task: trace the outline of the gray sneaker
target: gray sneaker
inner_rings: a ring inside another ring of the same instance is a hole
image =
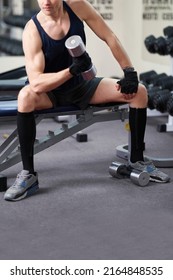
[[[35,193],[39,188],[38,177],[37,175],[29,174],[29,171],[25,170],[22,170],[17,176],[17,177],[13,185],[5,192],[4,199],[10,201],[17,201],[22,199]]]
[[[141,171],[146,171],[150,176],[150,181],[162,183],[166,183],[170,181],[170,177],[166,174],[161,171],[155,167],[152,161],[148,160],[144,162],[143,161],[139,161],[135,163],[129,163],[130,166],[134,169]]]

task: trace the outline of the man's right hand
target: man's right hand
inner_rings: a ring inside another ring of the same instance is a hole
[[[70,73],[74,76],[77,76],[83,72],[87,71],[88,70],[92,67],[92,62],[90,57],[87,52],[84,52],[81,56],[77,57],[73,57],[73,61],[72,64],[69,69],[70,69]]]

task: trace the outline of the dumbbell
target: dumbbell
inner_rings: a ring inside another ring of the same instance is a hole
[[[159,90],[153,97],[152,99],[153,105],[154,108],[162,113],[165,113],[167,110],[167,103],[170,96],[170,91],[167,89],[162,89],[164,90]]]
[[[170,84],[170,80],[171,80],[170,76],[167,76],[167,74],[163,72],[164,73],[159,73],[159,74],[154,71],[155,70],[149,70],[151,71],[144,72],[139,75],[139,78],[142,83],[144,83],[147,87],[156,86],[160,86],[166,88],[167,84]],[[166,80],[167,79],[169,80]]]
[[[86,51],[85,46],[80,36],[76,35],[70,37],[66,40],[65,45],[69,53],[72,57],[79,57],[85,53]],[[96,67],[92,64],[90,68],[86,71],[81,73],[82,75],[85,80],[90,80],[94,78],[95,77],[97,72]]]
[[[173,115],[173,91],[172,93],[171,91],[170,96],[167,102],[167,111],[172,117]]]
[[[139,74],[140,83],[141,81],[142,83],[147,85],[151,84],[152,79],[156,76],[158,75],[156,71],[154,70],[148,70],[150,71],[143,72]]]
[[[109,168],[109,173],[112,177],[120,179],[126,178],[130,178],[133,183],[137,185],[142,186],[142,187],[148,185],[149,181],[150,181],[150,177],[148,173],[144,171],[137,171],[139,170],[132,169],[126,165],[123,164],[118,162],[112,162],[112,163]]]
[[[145,38],[144,42],[145,46],[150,53],[156,53],[155,44],[156,39],[154,35],[149,35],[149,36]]]
[[[173,57],[173,37],[169,37],[171,38],[167,38],[167,50],[169,55]]]
[[[156,87],[157,86],[148,88],[148,103],[147,107],[151,110],[155,109],[155,107],[153,103],[154,98],[155,94],[156,96],[160,90],[160,88],[158,86]]]
[[[162,73],[160,77],[157,77],[159,78],[155,81],[153,81],[154,86],[158,86],[162,89],[167,89],[171,91],[172,89],[173,91],[173,76],[168,76],[164,73]]]
[[[158,53],[160,55],[168,55],[167,44],[167,39],[161,36],[157,38],[154,43],[154,48],[157,54]]]
[[[167,55],[169,54],[168,45],[167,47],[168,43],[168,38],[166,38],[162,36],[161,36],[157,38],[156,39],[153,35],[149,35],[151,36],[146,37],[144,41],[145,46],[150,53],[154,53],[154,54],[156,53],[160,55]]]
[[[166,103],[168,96],[169,90],[170,92],[173,88],[173,76],[169,76],[165,73],[163,73],[157,74],[155,70],[149,70],[151,71],[144,72],[139,75],[140,82],[144,84],[147,88],[148,96],[148,108],[152,110],[155,109],[159,110],[161,112],[165,112],[166,110]],[[157,102],[158,100],[158,104]]]
[[[173,37],[173,26],[168,26],[164,28],[163,31],[164,35],[169,38]]]
[[[162,72],[163,73],[160,73],[155,76],[154,75],[151,81],[151,85],[154,86],[158,86],[159,85],[159,81],[163,79],[168,77],[166,73]]]

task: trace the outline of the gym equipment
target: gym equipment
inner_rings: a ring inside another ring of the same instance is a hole
[[[66,106],[43,110],[35,111],[35,117],[37,126],[44,118],[50,117],[66,115],[72,115],[76,116],[76,120],[69,123],[62,127],[58,126],[58,128],[54,131],[48,131],[47,135],[41,137],[35,141],[34,148],[34,154],[38,153],[65,139],[86,128],[97,122],[104,122],[108,121],[119,120],[123,121],[128,118],[128,112],[127,108],[124,108],[124,103],[116,103],[112,104],[104,104],[101,106],[88,106],[88,109],[82,110],[75,106]],[[0,146],[0,172],[14,165],[21,161],[20,151],[17,130],[16,128],[9,136]],[[17,100],[10,101],[0,101],[0,118],[7,120],[9,118],[16,118],[17,112]]]
[[[25,17],[24,15],[17,15],[9,14],[8,16],[4,17],[3,21],[7,24],[11,26],[22,28],[24,28],[26,24],[29,19],[29,17]]]
[[[7,189],[7,177],[5,175],[1,174],[0,175],[0,192],[5,192]]]
[[[144,72],[139,74],[139,76],[140,82],[141,82],[147,86],[147,88],[153,86],[161,86],[163,88],[168,88],[167,85],[168,84],[169,86],[173,84],[173,78],[170,77],[172,76],[167,76],[167,74],[163,72],[159,74],[155,72],[157,71],[151,70],[150,71]]]
[[[169,38],[173,37],[173,26],[168,26],[164,28],[163,31],[164,35]]]
[[[173,115],[173,91],[172,94],[171,92],[167,102],[167,111],[172,117]]]
[[[155,109],[163,113],[167,111],[167,103],[170,93],[173,89],[173,76],[169,76],[165,73],[163,73],[157,74],[155,70],[150,70],[139,75],[141,82],[147,87],[148,95],[148,108],[152,110]]]
[[[166,37],[161,36],[157,38],[156,39],[154,35],[149,35],[149,36],[145,38],[144,43],[146,48],[149,52],[154,54],[156,53],[160,55],[169,55],[173,56],[173,27],[168,27],[163,30]]]
[[[148,88],[148,108],[151,110],[155,109],[155,104],[153,103],[154,97],[155,95],[159,94],[160,90],[161,91],[159,87],[150,87],[152,88]]]
[[[125,178],[130,178],[131,181],[135,184],[143,187],[147,185],[148,185],[149,181],[150,181],[150,177],[148,173],[144,171],[143,172],[133,169],[132,169],[128,166],[124,164],[117,162],[112,162],[112,163],[109,168],[109,173],[112,177],[120,179]]]
[[[144,72],[139,74],[139,76],[140,82],[141,82],[146,85],[152,84],[151,83],[153,78],[158,75],[156,71],[154,70],[149,70],[151,71]]]
[[[10,55],[17,56],[23,56],[23,52],[22,43],[21,41],[16,39],[10,38],[6,36],[1,35],[0,38],[0,51],[4,52]]]
[[[165,90],[160,90],[155,94],[153,96],[152,100],[153,106],[154,108],[162,113],[168,112],[167,111],[167,103],[170,96],[170,91],[167,89],[163,89]]]
[[[20,67],[4,72],[0,73],[0,80],[12,80],[13,82],[13,87],[15,86],[14,84],[14,80],[12,79],[15,79],[18,84],[17,80],[18,81],[17,79],[19,79],[23,78],[27,76],[25,67],[23,66],[21,67]],[[1,86],[0,88],[1,90]],[[2,86],[2,83],[1,84]]]
[[[154,43],[154,48],[157,54],[158,53],[160,55],[168,55],[167,44],[167,40],[163,37],[161,36],[157,38]]]
[[[169,38],[167,40],[167,50],[169,55],[172,56],[173,56],[173,37]]]
[[[69,54],[73,57],[79,57],[85,53],[86,52],[84,43],[83,42],[80,36],[76,35],[70,37],[66,40],[65,45],[68,50]],[[92,64],[90,68],[86,71],[81,73],[83,74],[82,75],[85,80],[89,80],[93,79],[96,75],[97,72],[95,66]]]
[[[80,131],[76,134],[76,138],[77,142],[87,142],[88,140],[88,135],[85,133],[81,131]]]
[[[164,73],[160,74],[160,78],[158,74],[158,79],[156,79],[153,83],[154,86],[158,86],[162,89],[167,89],[171,91],[173,90],[173,76],[168,76]]]
[[[167,74],[163,72],[164,73],[157,74],[157,75],[152,77],[151,84],[153,86],[157,86],[160,80],[162,80],[162,79],[167,77]]]
[[[156,53],[155,47],[155,43],[156,39],[154,35],[149,35],[151,36],[147,36],[144,41],[145,46],[149,52],[154,54],[155,53]]]

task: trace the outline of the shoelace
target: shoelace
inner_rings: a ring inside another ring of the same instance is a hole
[[[28,175],[26,175],[18,174],[16,179],[13,185],[11,186],[15,188],[16,187],[20,185],[20,183],[26,179]]]

